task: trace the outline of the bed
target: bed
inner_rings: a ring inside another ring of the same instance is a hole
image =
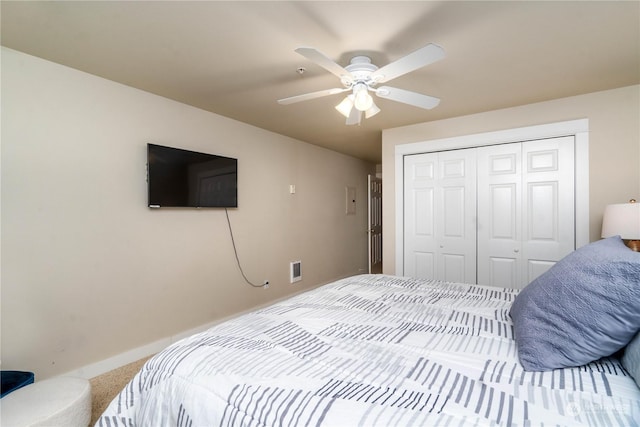
[[[111,403],[95,426],[312,426],[627,426],[640,425],[640,391],[632,374],[635,357],[624,367],[625,351],[640,328],[640,318],[632,318],[622,346],[612,354],[584,364],[544,370],[525,369],[519,353],[525,351],[516,338],[518,326],[515,300],[529,304],[532,294],[519,290],[382,275],[359,275],[337,281],[236,318],[178,342],[153,357]],[[640,315],[640,294],[630,287],[632,295],[621,293],[621,298],[631,300],[632,316]],[[640,289],[640,269],[631,271],[635,286]],[[550,272],[563,277],[567,274],[554,266]]]

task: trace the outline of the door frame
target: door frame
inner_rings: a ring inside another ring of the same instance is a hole
[[[575,140],[575,248],[581,247],[589,243],[589,122],[587,118],[575,120],[489,132],[397,145],[395,149],[395,238],[396,242],[395,267],[396,275],[404,275],[404,269],[404,156],[409,155],[457,149],[478,147],[566,136],[574,136]]]

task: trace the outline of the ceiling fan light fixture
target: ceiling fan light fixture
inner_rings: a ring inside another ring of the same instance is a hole
[[[384,83],[437,61],[444,57],[444,50],[439,46],[432,43],[380,68],[371,62],[371,58],[364,56],[356,56],[352,58],[349,65],[343,67],[317,49],[306,47],[298,47],[295,51],[340,78],[343,87],[308,93],[277,100],[279,104],[286,105],[298,102],[346,92],[352,92],[336,106],[336,110],[347,118],[346,125],[360,124],[364,112],[365,118],[370,118],[380,112],[380,108],[375,105],[371,93],[375,93],[378,97],[425,109],[431,109],[438,105],[440,99],[407,90],[385,86],[377,87],[379,83]],[[305,72],[301,67],[297,72]]]
[[[373,104],[373,100],[371,96],[366,92],[362,92],[356,96],[354,104],[355,108],[361,111],[366,111],[371,108]]]
[[[354,95],[349,95],[343,99],[343,101],[338,104],[335,108],[338,111],[344,116],[347,118],[349,117],[352,109],[354,105]]]
[[[368,91],[366,84],[362,83],[357,83],[354,88],[354,105],[356,109],[363,112],[369,110],[373,104],[373,100],[371,96]]]
[[[372,117],[379,113],[381,111],[379,107],[372,101],[372,106],[368,109],[366,110],[365,114],[365,118],[367,118],[367,119]]]

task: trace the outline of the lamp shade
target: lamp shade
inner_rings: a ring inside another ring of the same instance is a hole
[[[620,235],[622,239],[631,240],[640,240],[640,203],[625,203],[623,204],[616,204],[608,205],[605,210],[603,220],[601,237],[605,238],[617,235]]]
[[[378,108],[376,104],[372,102],[372,104],[370,108],[365,112],[365,116],[367,119],[372,117],[377,114],[381,111],[380,108]]]
[[[345,97],[343,101],[335,107],[341,114],[347,118],[349,117],[354,104],[353,100],[354,96],[352,95],[348,95],[350,96]]]

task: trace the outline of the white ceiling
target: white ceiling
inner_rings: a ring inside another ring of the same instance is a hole
[[[640,1],[504,1],[496,2],[474,1],[385,1],[234,2],[208,1],[44,1],[1,1],[1,39],[2,45],[317,145],[375,162],[381,159],[381,129],[390,128],[626,86],[640,83]],[[446,59],[392,81],[389,85],[442,98],[440,105],[431,111],[376,98],[382,112],[358,126],[345,126],[343,117],[333,108],[345,95],[336,95],[285,106],[277,104],[276,99],[340,86],[338,78],[293,51],[300,46],[315,47],[345,67],[354,54],[367,54],[380,67],[430,43],[435,43],[445,48]],[[307,68],[303,76],[295,72],[298,67]]]

